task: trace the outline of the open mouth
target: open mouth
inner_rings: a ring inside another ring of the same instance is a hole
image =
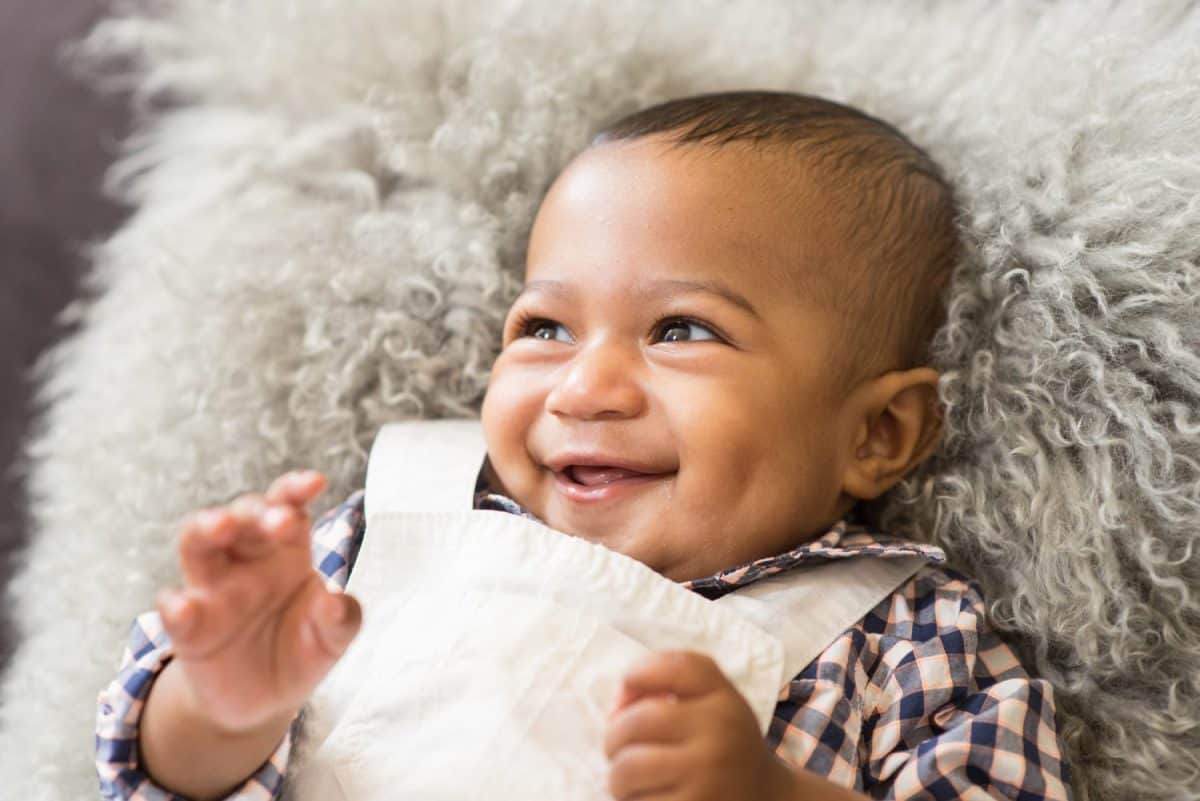
[[[674,472],[647,473],[621,467],[604,465],[577,465],[571,464],[554,473],[559,487],[570,499],[580,501],[596,501],[619,497],[636,489],[673,476]]]
[[[659,474],[644,473],[619,467],[587,465],[570,465],[563,472],[569,480],[577,484],[590,487],[607,485],[617,481],[627,480],[633,478]]]

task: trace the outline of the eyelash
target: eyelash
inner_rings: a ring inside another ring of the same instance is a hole
[[[705,321],[693,317],[674,315],[659,319],[653,327],[653,331],[660,333],[676,323],[693,324],[704,328],[714,335],[716,341],[727,345],[730,340],[715,326]],[[511,328],[514,332],[513,339],[532,337],[533,324],[548,323],[558,325],[563,325],[552,319],[522,312],[513,321]]]

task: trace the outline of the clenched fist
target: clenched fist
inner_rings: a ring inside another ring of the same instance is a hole
[[[609,788],[614,800],[695,801],[772,801],[795,798],[796,775],[767,748],[754,715],[744,698],[709,657],[693,652],[670,652],[655,655],[625,676],[620,698],[610,718],[604,747],[610,762]]]

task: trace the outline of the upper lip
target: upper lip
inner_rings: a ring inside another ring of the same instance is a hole
[[[652,463],[642,460],[614,455],[598,451],[571,451],[558,453],[544,461],[545,466],[554,472],[561,472],[573,466],[608,467],[646,474],[658,474],[675,472],[676,468]]]

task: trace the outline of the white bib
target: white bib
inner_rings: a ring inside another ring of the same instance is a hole
[[[298,801],[428,801],[485,798],[495,801],[600,801],[607,798],[607,766],[602,746],[606,722],[625,672],[648,655],[661,650],[692,650],[710,655],[747,700],[765,734],[781,689],[827,646],[922,566],[921,558],[854,559],[789,571],[710,601],[628,557],[513,514],[470,509],[475,477],[484,454],[478,421],[401,423],[383,427],[372,450],[366,489],[366,535],[347,589],[364,605],[364,625],[358,637],[313,696],[289,772],[287,796]]]

